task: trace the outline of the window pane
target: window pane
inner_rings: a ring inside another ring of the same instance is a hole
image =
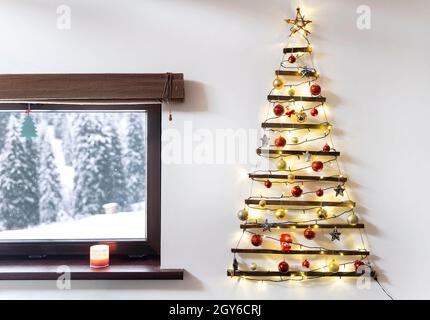
[[[21,112],[0,113],[0,240],[32,239],[37,240],[53,239],[57,240],[68,239],[146,239],[146,176],[147,112],[72,112],[34,111],[28,116]],[[32,130],[29,117],[34,123],[38,136],[34,138],[21,138],[22,130]]]

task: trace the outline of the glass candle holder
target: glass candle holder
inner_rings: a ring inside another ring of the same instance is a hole
[[[95,245],[90,247],[90,267],[93,268],[103,268],[109,266],[109,246],[107,245]]]

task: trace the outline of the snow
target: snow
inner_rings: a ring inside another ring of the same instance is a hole
[[[141,239],[146,237],[146,207],[145,203],[146,165],[146,134],[144,130],[146,118],[137,118],[130,114],[115,113],[95,115],[86,113],[85,116],[64,118],[62,114],[37,113],[33,115],[37,123],[39,137],[29,144],[18,136],[21,125],[17,116],[11,115],[8,119],[8,128],[4,146],[0,145],[0,154],[2,158],[1,193],[0,206],[3,210],[0,219],[0,230],[0,240],[30,239],[34,240],[75,239],[94,239],[137,238]],[[138,158],[136,154],[129,152],[135,162],[130,169],[125,164],[125,154],[132,147],[136,148],[144,155]],[[37,194],[33,194],[29,188],[34,182],[38,183]],[[28,167],[36,172],[22,166],[30,161]],[[49,143],[49,150],[41,148]],[[132,137],[134,145],[129,144]],[[128,126],[131,121],[135,126]],[[18,179],[24,180],[19,185]],[[133,182],[133,187],[127,186]],[[95,145],[95,141],[102,142]],[[117,213],[118,209],[124,212]]]
[[[73,179],[75,174],[72,166],[67,166],[65,160],[64,153],[62,145],[62,140],[55,138],[54,133],[54,126],[48,126],[46,134],[50,137],[51,141],[52,150],[60,176],[60,180],[63,188],[62,193],[63,197],[66,202],[70,200],[73,190]]]
[[[0,232],[0,240],[57,240],[78,239],[82,240],[87,239],[146,239],[146,215],[144,211],[137,211],[135,212],[122,212],[115,214],[102,214],[90,216],[81,219],[64,222],[58,222],[45,225],[40,225],[35,227],[22,230],[12,230]]]

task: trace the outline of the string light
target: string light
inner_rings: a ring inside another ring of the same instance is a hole
[[[332,127],[327,118],[327,113],[323,98],[319,96],[315,99],[317,103],[309,102],[309,106],[295,104],[297,100],[306,100],[299,96],[295,96],[292,100],[283,102],[273,100],[267,107],[267,115],[263,132],[270,132],[285,133],[289,136],[294,132],[303,132],[307,135],[315,130],[322,131],[321,135],[299,139],[293,143],[286,143],[287,146],[305,145],[319,140],[326,139],[330,141],[331,150],[335,150],[332,135]],[[295,20],[291,19],[286,21],[292,24],[290,37],[297,33],[306,40],[308,46],[295,55],[296,67],[287,66],[288,60],[287,55],[295,53],[295,49],[288,44],[280,64],[280,70],[276,72],[276,88],[271,88],[269,96],[281,87],[289,89],[299,88],[306,84],[314,83],[319,77],[319,73],[315,69],[313,58],[313,50],[307,37],[310,32],[305,28],[311,21],[305,20],[298,8]],[[282,120],[286,117],[290,118],[291,114],[285,114],[279,117],[268,117],[270,112],[270,104],[273,108],[277,104],[288,104],[287,110],[294,110],[302,112],[307,112],[313,109],[322,110],[322,114],[325,119],[324,125],[308,128],[299,125],[295,128],[274,128],[269,121],[276,119]],[[339,218],[348,213],[355,214],[353,202],[351,201],[347,189],[344,194],[349,203],[348,208],[340,212],[331,213],[323,218],[294,220],[289,220],[284,224],[309,224],[314,229],[319,229],[319,222]],[[274,145],[268,145],[268,149],[263,149],[264,144],[256,151],[261,158],[271,159],[296,157],[299,161],[304,155],[288,154],[288,150],[273,150]],[[292,271],[290,277],[280,275],[278,280],[272,278],[263,280],[271,282],[300,281],[318,278],[322,276],[306,276],[307,272],[300,272]],[[303,171],[312,171],[312,165],[298,166],[288,166],[283,170],[267,170],[268,174],[283,172],[290,174]],[[311,273],[329,269],[330,265],[334,265],[334,269],[341,267],[345,269],[347,265],[352,264],[356,261],[341,263],[331,261],[329,264],[310,270]],[[321,162],[337,168],[339,175],[334,177],[343,178],[337,156],[331,156],[332,152],[327,154],[330,158]],[[291,243],[301,248],[317,249],[321,254],[325,255],[334,250],[318,246],[313,247],[298,243]],[[289,213],[314,211],[324,209],[319,207],[295,208],[288,208]],[[276,182],[276,177],[270,177],[274,183],[287,186],[299,183],[293,179],[281,179]],[[287,83],[280,77],[284,74],[300,76],[303,78],[293,83]],[[249,209],[263,211],[268,214],[273,214],[278,208],[262,207],[250,205]],[[291,198],[293,196],[284,194],[278,197],[266,197],[262,196],[256,199],[263,200]],[[310,56],[311,67],[298,64],[305,56]],[[265,180],[251,177],[252,183],[249,199],[255,199],[252,195],[254,182],[261,182]],[[257,234],[244,229],[235,249],[238,249],[244,233]],[[364,240],[360,231],[362,249],[357,250],[367,252]],[[266,235],[262,235],[266,238],[279,243],[280,239]],[[261,281],[261,278],[238,276],[253,281]],[[303,191],[302,197],[316,192],[316,190]],[[322,191],[336,189],[336,187],[331,186],[322,188]],[[368,260],[367,266],[371,265],[366,254],[360,258]],[[320,176],[320,181],[334,176]],[[304,185],[313,181],[301,181],[299,185]],[[346,186],[344,182],[340,183],[331,181],[342,187]],[[278,225],[276,229],[278,230],[282,227]],[[345,256],[340,251],[339,256]],[[260,170],[255,172],[264,172]]]

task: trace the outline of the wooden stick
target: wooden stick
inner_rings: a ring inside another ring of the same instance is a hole
[[[315,229],[332,229],[336,227],[338,229],[364,229],[364,224],[348,225],[350,224],[319,224],[311,223],[307,224],[279,223],[271,223],[271,228],[288,229],[306,229],[312,227],[316,225]],[[240,227],[242,229],[256,229],[263,228],[265,224],[255,223],[249,223],[245,224],[241,224]]]
[[[287,277],[292,276],[320,277],[358,277],[362,276],[364,272],[362,273],[358,273],[353,271],[349,272],[335,272],[337,273],[314,271],[307,271],[303,272],[299,271],[290,271],[285,273],[276,271],[251,271],[227,270],[227,275],[232,277],[235,276],[263,277],[268,277],[283,276]],[[375,271],[371,271],[371,275],[373,278],[376,274]]]
[[[266,201],[266,205],[271,206],[269,205],[278,206],[301,206],[322,207],[355,207],[355,202],[351,201],[311,201],[289,200],[279,200],[263,199]],[[250,205],[258,205],[262,198],[251,198],[245,200],[245,204]]]
[[[298,175],[294,175],[294,179],[290,179],[293,181],[314,181],[335,182],[340,182],[344,183],[347,181],[347,177],[329,176],[310,176]],[[289,176],[284,174],[273,174],[269,173],[265,174],[264,173],[258,174],[254,173],[250,173],[248,178],[257,179],[271,179],[286,180],[290,181]]]
[[[262,149],[261,147],[257,149],[257,153],[258,155],[265,154],[270,154],[291,155],[304,155],[306,152],[306,150],[288,150],[278,149],[280,150],[274,149]],[[308,151],[310,155],[325,156],[340,156],[340,152],[334,151],[328,151],[330,152],[322,151]]]
[[[367,256],[370,254],[369,251],[351,250],[288,250],[282,251],[284,250],[262,249],[242,249],[232,248],[231,251],[233,253],[256,254],[271,254],[294,255],[330,255],[361,256]]]
[[[267,99],[270,101],[288,101],[295,100],[293,101],[313,102],[325,102],[327,98],[318,96],[318,97],[299,96],[295,96],[275,95],[269,95]]]
[[[302,52],[306,53],[307,52],[312,52],[312,48],[308,46],[309,47],[292,47],[284,48],[283,50],[284,54],[289,53],[293,53]]]
[[[262,128],[285,129],[325,129],[331,126],[328,122],[321,123],[317,124],[310,124],[290,123],[277,123],[263,122],[261,126],[262,126]]]
[[[277,70],[275,71],[276,75],[283,76],[296,76],[303,77],[303,75],[300,71],[284,70]],[[315,77],[317,76],[317,72],[315,71],[308,71],[308,77]]]

